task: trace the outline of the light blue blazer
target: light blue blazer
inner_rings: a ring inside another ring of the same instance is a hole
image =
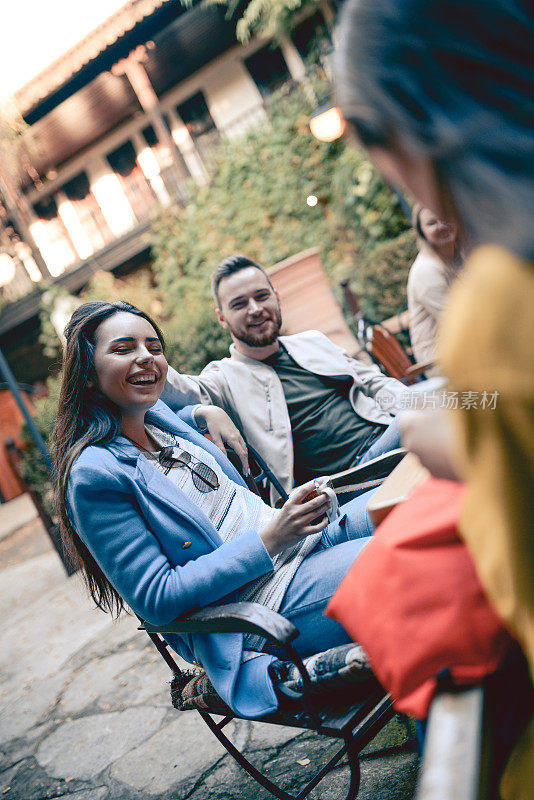
[[[73,465],[67,487],[67,506],[72,525],[118,593],[139,616],[153,624],[164,624],[187,612],[221,602],[235,602],[241,586],[273,570],[273,562],[256,530],[244,531],[237,539],[224,543],[209,518],[144,457],[126,438],[120,436],[106,445],[86,447]],[[241,634],[168,634],[165,639],[187,662],[200,661],[220,696],[242,717],[255,717],[269,713],[277,708],[277,700],[267,671],[273,658],[265,654],[241,664],[243,638]],[[147,414],[146,420],[170,431],[208,451],[232,480],[244,486],[242,478],[217,447],[199,433],[192,418],[192,407],[185,408],[177,415],[159,400]]]

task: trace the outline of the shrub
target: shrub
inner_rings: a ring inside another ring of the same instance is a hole
[[[153,221],[151,237],[155,283],[163,300],[163,315],[169,340],[171,360],[183,370],[196,371],[211,359],[220,357],[227,352],[228,338],[217,325],[209,289],[209,276],[219,261],[234,252],[242,252],[259,263],[267,266],[316,245],[331,277],[337,280],[349,274],[360,284],[359,271],[365,268],[367,252],[379,242],[401,232],[408,226],[397,199],[362,153],[340,141],[327,144],[316,141],[309,132],[308,121],[312,108],[304,91],[299,88],[280,92],[270,105],[268,123],[237,140],[225,142],[218,152],[210,184],[203,187],[191,186],[188,206],[167,208]],[[313,194],[320,200],[315,207],[308,206],[305,199]]]
[[[36,446],[26,423],[22,423],[21,436],[24,447],[22,453],[20,465],[22,475],[27,484],[35,491],[45,509],[52,518],[54,517],[53,498],[51,479],[40,452]],[[60,376],[47,379],[47,386],[49,393],[47,397],[36,398],[33,402],[35,410],[34,420],[46,443],[50,449],[50,441],[57,415],[59,396],[61,381]]]
[[[152,223],[151,238],[153,267],[119,279],[108,272],[97,272],[78,299],[126,300],[155,316],[166,334],[169,362],[183,372],[198,373],[208,361],[226,356],[230,337],[217,323],[208,277],[220,260],[234,252],[242,252],[265,266],[317,245],[326,269],[334,281],[349,276],[362,297],[365,313],[372,318],[390,317],[404,304],[406,274],[416,252],[412,234],[404,232],[408,225],[394,194],[361,152],[341,141],[325,144],[313,139],[307,124],[313,109],[303,88],[281,90],[269,105],[266,123],[238,140],[226,141],[215,155],[215,166],[208,186],[189,185],[190,199],[186,207],[175,206],[161,210]],[[49,484],[44,466],[30,443],[23,459],[26,478],[49,504]],[[51,397],[36,402],[36,419],[46,439],[51,434],[57,405],[58,379],[50,380]],[[43,338],[49,348],[59,347],[50,324],[44,324]],[[308,206],[305,199],[314,194],[319,201],[315,207]]]
[[[377,244],[367,255],[359,272],[363,313],[370,319],[379,321],[401,311],[405,307],[407,297],[406,288],[409,269],[417,254],[417,246],[414,232],[409,230],[390,240]]]

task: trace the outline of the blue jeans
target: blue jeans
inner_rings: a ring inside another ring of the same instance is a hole
[[[357,459],[357,466],[365,463],[377,457],[401,446],[400,437],[400,430],[395,417],[375,442]],[[339,502],[343,507],[356,498],[361,495],[363,490],[357,490],[352,492],[340,493],[338,497]]]
[[[366,510],[366,505],[375,490],[371,490],[344,505],[340,517],[324,529],[321,539],[313,550],[300,565],[286,591],[279,612],[298,628],[299,635],[293,644],[298,653],[303,657],[352,641],[338,622],[323,615],[327,604],[343,578],[363,548],[369,541],[374,529]],[[263,650],[285,660],[288,656],[276,646],[267,644]]]
[[[384,432],[375,441],[358,459],[357,464],[359,465],[367,462],[383,454],[400,447],[401,445],[401,439],[400,430],[398,425],[397,418],[394,418],[390,424],[386,428]]]

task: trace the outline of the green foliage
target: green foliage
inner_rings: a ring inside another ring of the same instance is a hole
[[[75,300],[66,289],[57,284],[42,285],[44,290],[41,296],[40,303],[39,318],[40,326],[39,341],[42,346],[43,352],[46,357],[54,359],[58,356],[61,348],[61,341],[52,321],[52,315],[58,302],[66,302],[74,308]]]
[[[227,352],[228,339],[216,321],[209,289],[209,276],[221,259],[235,252],[241,252],[264,265],[270,265],[303,250],[317,246],[327,270],[335,280],[350,274],[360,284],[358,269],[366,263],[367,252],[383,239],[396,235],[407,227],[396,197],[383,182],[363,154],[340,141],[329,144],[321,143],[313,138],[307,125],[312,109],[302,89],[280,92],[269,108],[268,123],[237,140],[226,142],[219,151],[210,184],[204,187],[190,186],[190,200],[186,208],[174,207],[163,210],[153,223],[151,239],[155,282],[161,294],[172,363],[186,371],[196,371],[211,359],[220,357]],[[309,207],[305,201],[310,194],[320,199],[316,207]]]
[[[278,40],[288,34],[294,26],[301,13],[306,10],[313,11],[319,4],[319,0],[249,0],[244,9],[242,15],[237,21],[236,32],[237,39],[241,42],[246,43],[255,35]],[[220,5],[227,9],[227,18],[231,18],[241,5],[239,0],[206,0],[206,5]],[[186,7],[192,5],[191,0],[181,0]]]
[[[190,200],[186,207],[164,208],[153,222],[151,234],[153,268],[117,279],[109,272],[97,272],[79,298],[80,303],[91,299],[126,300],[142,308],[161,322],[166,336],[170,363],[185,372],[198,373],[208,361],[225,356],[230,338],[217,323],[208,278],[220,259],[239,251],[267,266],[311,247],[319,247],[323,263],[334,281],[349,275],[359,292],[371,291],[370,308],[388,308],[384,316],[395,312],[398,302],[394,291],[384,290],[384,300],[378,303],[372,277],[373,265],[369,255],[378,243],[396,236],[407,227],[396,197],[361,152],[341,141],[325,144],[313,139],[307,123],[313,109],[304,89],[282,89],[269,105],[265,123],[238,139],[224,142],[218,151],[209,186],[189,185]],[[50,354],[60,344],[50,320],[51,310],[61,291],[47,293],[48,305],[41,310],[42,340]],[[388,268],[392,273],[392,286],[398,286],[393,254],[379,270],[378,284],[386,286]],[[320,199],[315,207],[308,206],[305,199],[312,194]]]
[[[153,222],[151,236],[153,267],[119,279],[109,272],[98,272],[78,298],[79,302],[95,299],[126,300],[148,312],[161,322],[167,341],[168,361],[182,372],[198,373],[206,363],[227,354],[229,337],[217,323],[208,278],[221,259],[238,251],[267,266],[311,247],[318,247],[325,267],[334,281],[348,276],[356,290],[361,294],[366,315],[376,320],[393,315],[403,307],[408,269],[416,254],[415,242],[397,200],[362,153],[341,141],[324,145],[311,136],[307,122],[313,110],[303,89],[281,91],[270,105],[265,123],[239,139],[225,142],[218,152],[210,183],[202,187],[191,184],[188,206],[163,209]],[[44,467],[30,442],[24,457],[24,473],[50,509],[50,489]],[[60,379],[50,379],[51,397],[36,402],[37,421],[46,439],[50,436],[55,419]],[[43,315],[45,335],[51,340],[50,307]],[[312,194],[320,200],[315,207],[308,206],[305,199]]]
[[[80,294],[79,299],[80,303],[96,300],[105,300],[112,302],[121,300],[140,308],[157,319],[161,316],[163,305],[160,291],[154,285],[153,277],[150,270],[145,269],[124,277],[116,277],[110,272],[102,270],[96,272],[89,283]]]
[[[408,223],[401,210],[398,199],[376,170],[360,151],[353,147],[347,147],[332,176],[331,208],[340,226],[351,228],[362,241],[365,249],[370,251],[377,243],[387,240],[398,235],[408,227]]]
[[[34,489],[50,516],[54,517],[52,487],[49,474],[46,468],[40,452],[35,445],[26,423],[21,426],[21,437],[24,445],[21,461],[21,472],[26,482]],[[35,399],[34,404],[35,411],[34,420],[49,448],[50,441],[57,415],[61,378],[57,376],[47,380],[47,387],[49,392],[48,396]]]
[[[403,310],[407,300],[406,289],[409,270],[418,252],[415,235],[412,230],[408,230],[396,237],[377,244],[368,254],[359,272],[359,277],[363,314],[369,319],[379,321]]]

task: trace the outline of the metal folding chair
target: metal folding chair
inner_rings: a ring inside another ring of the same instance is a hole
[[[316,773],[296,795],[286,792],[256,768],[225,734],[223,729],[238,716],[224,705],[220,698],[211,696],[211,701],[202,700],[202,706],[195,709],[226,750],[247,773],[279,800],[303,800],[346,754],[350,773],[345,800],[353,800],[357,797],[360,780],[359,757],[363,749],[392,718],[395,714],[390,698],[370,673],[367,680],[340,688],[339,679],[333,679],[334,688],[330,688],[327,683],[318,691],[314,689],[305,666],[291,643],[298,635],[298,630],[282,616],[260,605],[252,603],[237,603],[229,605],[207,608],[159,627],[144,623],[141,627],[146,631],[172,671],[171,694],[174,706],[179,708],[181,694],[191,681],[200,681],[202,673],[193,674],[182,671],[170,653],[161,633],[194,633],[227,632],[258,633],[282,649],[301,675],[303,688],[301,693],[285,690],[283,685],[279,683],[280,707],[276,712],[260,718],[255,721],[314,731],[318,734],[340,742],[339,750]],[[217,720],[215,716],[223,714],[222,720]]]
[[[258,604],[241,602],[223,606],[210,607],[179,618],[164,626],[154,626],[144,622],[142,626],[172,671],[171,698],[175,707],[180,710],[184,693],[190,697],[200,683],[209,684],[203,671],[182,670],[171,654],[162,633],[195,633],[234,632],[259,634],[286,653],[288,662],[295,666],[302,679],[302,691],[289,690],[272,675],[280,697],[280,705],[277,711],[255,721],[314,731],[318,734],[340,742],[339,750],[316,773],[297,795],[289,794],[260,772],[230,740],[223,730],[236,716],[213,691],[200,693],[197,705],[192,705],[227,751],[247,773],[279,800],[303,800],[346,754],[350,773],[345,800],[354,800],[358,793],[360,780],[359,757],[362,750],[395,715],[390,699],[369,670],[363,682],[342,684],[337,673],[321,684],[320,689],[313,685],[305,665],[292,644],[298,633],[298,629],[281,615]],[[264,494],[268,503],[268,484],[272,483],[284,501],[288,495],[260,455],[248,446],[252,476],[248,481],[250,488]],[[230,458],[239,469],[240,464],[235,454],[229,453]],[[222,715],[222,720],[217,720],[216,715]],[[414,738],[410,735],[410,747]]]

